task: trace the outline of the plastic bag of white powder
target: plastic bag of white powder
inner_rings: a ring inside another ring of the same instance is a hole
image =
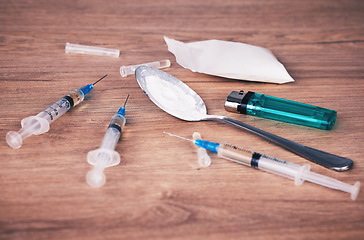
[[[295,81],[288,73],[285,68],[277,59],[272,52],[265,48],[242,43],[217,40],[209,40],[189,43],[185,43],[165,37],[164,38],[168,46],[168,50],[175,55],[177,63],[183,67],[189,69],[194,72],[198,72],[207,74],[234,79],[264,82],[276,83],[280,84]]]

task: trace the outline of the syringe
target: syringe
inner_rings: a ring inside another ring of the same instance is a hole
[[[350,193],[352,201],[356,199],[360,189],[360,182],[358,181],[353,185],[348,184],[326,176],[319,174],[310,171],[310,164],[299,165],[275,158],[262,154],[248,150],[226,143],[215,143],[199,139],[193,140],[165,132],[163,132],[169,135],[177,137],[186,140],[191,141],[196,145],[216,153],[221,157],[231,161],[262,170],[272,173],[294,180],[296,185],[301,185],[306,180],[330,188]]]
[[[86,178],[87,183],[92,187],[97,188],[102,186],[105,184],[106,180],[105,174],[103,172],[105,168],[115,166],[120,163],[120,157],[119,153],[115,151],[116,144],[119,140],[121,133],[126,122],[125,113],[125,106],[128,99],[130,95],[128,95],[124,104],[112,118],[108,128],[105,134],[102,142],[100,148],[90,151],[87,155],[87,162],[95,167],[87,173]]]
[[[24,139],[32,135],[38,135],[49,131],[50,127],[49,125],[58,118],[68,111],[73,107],[77,105],[84,100],[85,95],[89,93],[93,88],[93,86],[107,76],[107,74],[101,78],[94,83],[86,85],[80,89],[75,89],[66,95],[35,116],[31,116],[23,119],[21,123],[22,128],[17,132],[13,131],[8,132],[6,136],[6,140],[9,146],[15,149],[20,148]]]

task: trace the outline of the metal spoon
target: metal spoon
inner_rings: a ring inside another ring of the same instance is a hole
[[[251,126],[233,119],[224,116],[212,115],[208,115],[206,107],[200,96],[180,80],[165,72],[151,67],[142,66],[137,68],[135,74],[138,84],[145,93],[158,107],[177,118],[187,121],[201,121],[210,120],[224,122],[249,131],[273,142],[313,162],[321,165],[327,168],[338,171],[344,171],[350,169],[353,164],[352,160],[315,149],[303,145],[286,139]]]

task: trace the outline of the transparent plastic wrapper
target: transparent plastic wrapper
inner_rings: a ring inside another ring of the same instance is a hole
[[[119,57],[120,53],[120,50],[114,49],[104,48],[91,46],[72,44],[67,42],[65,48],[65,53],[71,53],[84,54],[93,55],[104,56]]]
[[[175,55],[177,63],[183,67],[189,69],[194,72],[198,72],[217,76],[240,80],[246,80],[262,82],[278,83],[280,84],[294,81],[285,68],[277,59],[271,51],[265,48],[242,43],[217,40],[209,40],[189,43],[185,43],[164,37],[165,41],[168,46],[168,50]]]

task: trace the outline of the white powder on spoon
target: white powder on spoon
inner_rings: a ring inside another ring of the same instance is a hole
[[[146,76],[145,78],[147,94],[151,98],[154,103],[167,112],[172,115],[182,119],[189,120],[197,120],[204,117],[206,113],[205,114],[201,113],[199,101],[193,98],[188,91],[186,92],[186,87],[180,86],[178,84],[174,84],[159,77],[160,76]]]

